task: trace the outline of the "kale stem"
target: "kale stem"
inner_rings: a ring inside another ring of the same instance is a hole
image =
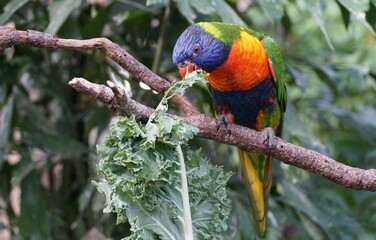
[[[193,240],[193,231],[190,207],[188,189],[188,184],[186,171],[183,152],[182,153],[181,145],[177,145],[176,148],[176,152],[177,150],[180,166],[180,170],[182,186],[181,187],[181,193],[183,204],[183,214],[184,220],[183,224],[184,234],[184,239],[187,240]]]

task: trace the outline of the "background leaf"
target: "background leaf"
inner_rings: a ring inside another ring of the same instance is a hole
[[[81,2],[81,0],[57,0],[50,4],[48,8],[49,12],[49,16],[50,20],[49,24],[45,30],[46,33],[52,34],[56,34],[60,28],[72,12],[80,6]]]
[[[29,0],[11,0],[5,7],[4,11],[0,16],[0,25],[4,25],[11,17],[17,10],[29,2]]]
[[[376,36],[376,33],[373,28],[371,24],[368,22],[367,21],[365,12],[367,11],[368,7],[369,1],[365,0],[358,1],[352,0],[338,0],[339,3],[350,12],[351,12],[353,16],[363,24],[367,29],[369,31],[375,36]]]
[[[186,18],[189,23],[194,23],[194,21],[196,18],[197,17],[190,5],[188,0],[175,0],[178,8],[181,14]]]
[[[14,105],[14,94],[12,93],[8,98],[6,103],[2,106],[2,108],[0,112],[0,133],[1,131],[0,140],[0,148],[1,150],[4,146],[9,140],[8,140],[10,135],[12,116]]]
[[[35,172],[33,172],[26,177],[22,182],[21,187],[22,191],[21,204],[20,227],[20,231],[23,236],[29,237],[32,239],[47,239],[49,235],[49,226],[46,211],[46,207],[40,186],[38,182],[38,178]]]
[[[257,3],[258,3],[265,14],[271,22],[277,22],[281,20],[284,14],[283,12],[283,8],[282,1],[275,0],[267,1],[258,0]]]
[[[322,10],[322,5],[323,3],[319,1],[311,1],[311,3],[309,7],[309,10],[314,20],[316,21],[320,28],[326,40],[329,47],[332,51],[334,51],[334,47],[330,39],[327,29]]]

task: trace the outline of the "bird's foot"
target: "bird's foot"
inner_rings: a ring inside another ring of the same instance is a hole
[[[231,130],[228,128],[227,128],[229,124],[234,123],[230,120],[232,119],[227,115],[219,115],[217,119],[216,118],[217,130],[218,132],[219,130],[220,129],[222,125],[227,129],[226,134],[226,135],[230,136],[231,134]]]
[[[230,123],[229,119],[227,115],[219,115],[217,119],[216,120],[217,128],[217,132],[222,125],[226,127],[226,129],[229,123]]]
[[[267,146],[269,150],[269,151],[276,145],[275,140],[275,135],[274,131],[271,127],[267,127],[262,130],[262,134],[263,133],[265,137],[264,142],[264,144],[267,144]]]
[[[227,129],[227,127],[229,124],[233,124],[235,121],[235,119],[233,115],[229,110],[228,108],[225,108],[216,112],[220,112],[220,114],[218,114],[218,117],[216,121],[217,127],[217,132],[221,126],[222,125],[224,125]]]

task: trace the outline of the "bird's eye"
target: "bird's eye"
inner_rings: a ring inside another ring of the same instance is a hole
[[[193,48],[193,55],[196,56],[200,53],[201,49],[200,45],[199,44],[195,44]]]

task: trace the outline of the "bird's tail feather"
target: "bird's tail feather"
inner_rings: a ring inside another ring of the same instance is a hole
[[[256,229],[259,235],[263,236],[265,234],[266,226],[266,222],[268,206],[268,200],[271,187],[272,177],[272,157],[262,154],[249,152],[239,151],[243,174],[244,184],[246,185],[250,201],[251,209],[252,216],[255,223]]]

